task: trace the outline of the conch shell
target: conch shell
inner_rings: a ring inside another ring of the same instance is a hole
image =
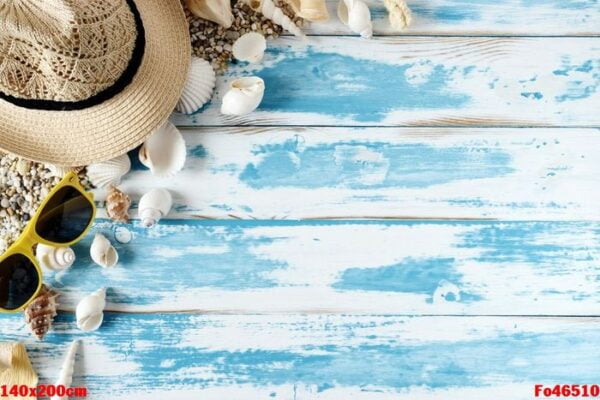
[[[171,208],[172,204],[172,196],[168,190],[160,188],[155,188],[143,195],[139,202],[138,211],[143,226],[148,228],[154,226],[163,216],[167,215]]]
[[[410,10],[407,5],[406,0],[384,0],[384,4],[388,12],[389,16],[389,20],[392,27],[398,30],[403,30],[409,26],[412,21],[412,15]]]
[[[238,38],[233,44],[232,49],[233,56],[238,60],[253,63],[257,63],[262,60],[266,47],[266,40],[262,34],[255,32],[249,32]]]
[[[57,314],[57,304],[56,300],[59,295],[55,290],[45,285],[43,285],[38,295],[24,310],[25,319],[32,332],[40,341],[51,328],[53,319]]]
[[[195,15],[201,18],[209,20],[218,24],[228,29],[232,24],[234,18],[231,9],[230,0],[186,0],[186,4],[189,10]]]
[[[67,388],[71,387],[73,374],[74,370],[75,358],[79,343],[78,341],[73,341],[70,346],[64,361],[61,369],[60,374],[55,384],[56,387],[61,386]],[[65,395],[61,396],[56,395],[51,397],[51,400],[68,400],[69,396]]]
[[[11,342],[9,343],[0,343],[0,384],[4,385],[8,388],[24,386],[27,387],[36,387],[38,383],[38,377],[29,360],[25,346],[21,343]],[[22,399],[24,397],[8,395],[8,397],[2,397],[2,399],[13,400]]]
[[[326,0],[286,0],[287,4],[291,6],[295,14],[304,19],[313,22],[325,22],[329,20],[329,15],[326,4]]]
[[[222,102],[221,109],[221,113],[227,115],[233,115],[240,116],[248,114],[256,109],[262,101],[265,88],[264,82],[261,78],[252,76],[253,77],[245,77],[236,79],[230,83],[230,88],[224,96]]]
[[[118,254],[116,250],[111,244],[109,240],[103,235],[101,233],[97,233],[94,238],[94,239],[90,248],[90,254],[93,261],[104,268],[108,268],[113,267],[117,264],[119,259]]]
[[[75,260],[75,252],[69,247],[57,247],[41,244],[37,244],[36,253],[36,257],[40,265],[45,268],[58,271],[64,270],[72,266]]]
[[[339,0],[337,11],[340,21],[346,25],[354,32],[360,34],[361,37],[368,39],[372,37],[373,33],[370,11],[367,5],[362,0]]]
[[[276,6],[272,0],[244,0],[249,7],[256,12],[260,12],[265,17],[277,24],[280,25],[294,35],[302,38],[306,38],[305,34],[302,31],[290,18],[283,13],[282,9]]]
[[[179,130],[170,122],[166,121],[163,125],[154,132],[141,147],[139,153],[139,158],[141,163],[150,169],[152,173],[158,176],[172,176],[183,168],[185,161],[187,152],[184,140]]]
[[[124,154],[113,159],[106,161],[89,165],[87,168],[87,174],[91,183],[97,187],[105,187],[109,185],[119,185],[122,177],[131,170],[131,163],[128,154]]]
[[[185,84],[179,101],[176,106],[176,111],[186,114],[190,114],[196,112],[211,99],[216,81],[216,76],[214,70],[209,62],[198,57],[192,57],[191,64],[187,79]]]
[[[78,304],[76,308],[76,313],[77,327],[82,330],[88,332],[97,330],[103,322],[103,311],[106,304],[105,300],[106,294],[106,289],[102,288],[91,294],[83,298]]]
[[[106,199],[106,209],[108,216],[112,220],[116,222],[122,222],[126,223],[129,219],[128,211],[131,205],[131,200],[129,196],[121,191],[116,186],[110,185],[108,188],[108,193]]]

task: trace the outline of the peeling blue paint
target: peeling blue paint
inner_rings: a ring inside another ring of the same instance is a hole
[[[198,145],[188,150],[188,155],[192,157],[199,158],[206,158],[208,154],[206,148],[202,145]]]
[[[539,100],[543,98],[543,94],[539,92],[521,92],[521,96],[524,97],[528,98],[532,98],[536,100]]]

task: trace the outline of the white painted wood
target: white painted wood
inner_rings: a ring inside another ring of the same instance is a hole
[[[120,187],[137,202],[142,194],[155,187],[164,187],[173,192],[175,207],[171,217],[188,218],[296,219],[301,218],[492,218],[531,220],[597,220],[600,216],[600,164],[597,160],[597,150],[600,146],[600,132],[595,129],[548,129],[346,128],[209,128],[185,130],[184,135],[188,148],[188,159],[183,171],[172,178],[157,178],[146,170],[136,170],[126,176]],[[97,198],[102,199],[105,191],[97,191]]]
[[[600,47],[596,38],[474,38],[408,37],[379,38],[368,42],[357,38],[339,37],[312,37],[308,43],[285,37],[273,42],[261,65],[232,66],[226,75],[218,78],[216,94],[206,109],[191,116],[175,114],[172,121],[180,125],[223,126],[249,125],[344,126],[441,126],[600,126],[600,115],[597,111],[600,95]],[[230,81],[236,76],[255,74],[265,79],[266,90],[264,100],[256,111],[244,117],[222,116],[219,109],[222,97]]]

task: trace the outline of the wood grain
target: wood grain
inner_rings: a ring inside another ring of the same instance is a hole
[[[596,0],[574,1],[540,0],[532,1],[510,0],[499,1],[485,0],[472,1],[456,0],[407,0],[408,4],[412,10],[413,24],[406,30],[399,32],[392,29],[382,0],[366,0],[372,16],[375,35],[516,35],[562,36],[567,35],[600,35],[600,5]],[[337,18],[337,0],[328,0],[328,7],[331,19],[325,23],[314,23],[304,29],[308,34],[325,35],[347,35],[352,33]]]
[[[600,146],[600,132],[596,129],[548,129],[348,128],[248,128],[208,128],[185,130],[184,135],[188,148],[188,159],[184,169],[174,178],[158,178],[146,170],[138,169],[127,175],[121,186],[137,203],[142,194],[157,186],[168,188],[174,195],[175,206],[171,218],[266,219],[341,218],[475,218],[575,220],[600,218],[600,165],[597,161],[597,150]],[[96,194],[100,201],[105,194],[101,189]]]
[[[479,38],[407,37],[382,38],[369,42],[356,38],[339,37],[312,37],[308,44],[292,38],[281,38],[270,47],[261,65],[239,65],[230,68],[225,76],[219,78],[213,101],[200,112],[191,116],[175,115],[172,121],[183,126],[289,125],[304,126],[536,126],[600,127],[600,114],[595,112],[600,96],[600,48],[595,38]],[[266,89],[264,98],[257,111],[243,117],[222,116],[219,109],[222,97],[229,82],[236,76],[256,74],[265,80]]]
[[[329,313],[463,315],[598,315],[597,297],[600,292],[597,261],[600,257],[600,224],[591,222],[364,221],[228,221],[164,220],[151,230],[141,227],[138,222],[128,227],[134,238],[129,244],[117,244],[114,239],[115,225],[108,222],[97,222],[91,234],[75,247],[78,263],[65,273],[46,273],[45,281],[62,292],[61,309],[72,310],[79,299],[100,287],[108,287],[108,309],[128,312],[187,311],[214,313]],[[94,232],[101,232],[114,242],[120,255],[120,265],[106,270],[91,263],[89,248]]]
[[[60,314],[53,330],[43,343],[31,338],[18,317],[3,318],[3,340],[21,340],[25,342],[32,362],[40,376],[40,383],[53,383],[67,345],[73,339],[82,339],[82,347],[75,365],[74,385],[87,386],[92,399],[221,399],[225,398],[262,399],[357,399],[361,400],[422,399],[532,399],[534,384],[554,385],[558,382],[591,383],[597,381],[600,333],[599,320],[595,318],[532,318],[335,316],[312,315],[274,316],[249,315],[211,316],[182,314],[128,315],[107,313],[102,330],[87,335],[76,330],[72,316]]]

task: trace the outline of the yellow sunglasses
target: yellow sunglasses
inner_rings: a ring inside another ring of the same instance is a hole
[[[0,312],[15,312],[23,309],[36,297],[42,286],[42,273],[33,251],[34,246],[39,243],[52,246],[61,247],[69,246],[81,240],[90,228],[94,219],[96,211],[92,194],[85,191],[81,185],[76,174],[71,172],[66,175],[52,190],[40,206],[17,241],[0,257]]]

